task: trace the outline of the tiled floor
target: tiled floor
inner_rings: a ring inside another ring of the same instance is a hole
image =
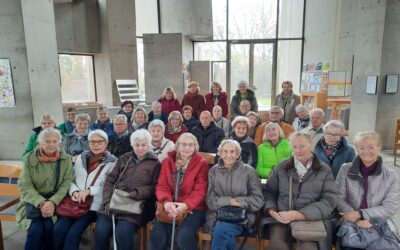
[[[13,222],[2,222],[4,242],[5,248],[7,250],[16,250],[24,248],[24,244],[26,237],[26,233],[18,229]],[[384,165],[388,166],[396,169],[400,175],[400,167],[395,167],[393,164],[393,160],[392,151],[386,151],[381,155],[383,155]],[[80,248],[83,250],[90,249],[89,244],[89,235],[87,231],[83,236]],[[399,226],[400,224],[400,210],[396,215],[396,221]],[[244,248],[248,250],[255,248],[249,247]],[[137,238],[135,242],[140,243]],[[138,243],[134,245],[139,245]]]

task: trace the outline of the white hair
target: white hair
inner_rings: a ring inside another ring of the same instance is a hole
[[[140,140],[146,140],[147,143],[150,149],[152,139],[151,135],[147,130],[143,129],[138,129],[131,134],[130,139],[131,146],[133,147],[135,141]]]
[[[164,123],[160,120],[158,119],[156,119],[151,122],[150,123],[148,126],[148,131],[149,131],[153,130],[151,129],[155,127],[160,127],[164,133],[165,131],[165,127]]]
[[[82,114],[77,114],[75,118],[75,123],[78,123],[80,121],[88,121],[86,122],[90,123],[90,117],[89,115],[85,113],[80,113]]]
[[[329,121],[324,125],[323,130],[325,133],[327,129],[332,126],[333,127],[339,128],[341,134],[344,130],[344,126],[342,122],[338,120],[331,120]]]
[[[88,135],[88,140],[91,140],[92,137],[97,135],[98,136],[105,140],[107,145],[108,143],[108,137],[106,133],[103,130],[99,129],[95,129],[97,130],[90,131]]]
[[[310,111],[310,117],[311,117],[315,114],[313,113],[318,113],[323,117],[325,117],[325,115],[324,111],[320,108],[315,108]]]
[[[248,118],[244,116],[238,116],[234,118],[231,124],[232,128],[234,128],[237,123],[246,123],[247,127],[247,129],[249,129],[251,125],[250,126],[250,122],[249,118]]]
[[[152,103],[152,108],[157,107],[157,106],[160,107],[162,106],[160,102],[156,101],[155,101],[153,102]]]
[[[126,115],[122,114],[118,114],[114,116],[113,120],[114,124],[117,119],[122,119],[126,125],[128,123],[128,119]]]
[[[297,105],[295,108],[295,112],[297,113],[301,111],[308,111],[308,109],[305,105],[301,104]]]
[[[242,150],[240,145],[236,140],[230,139],[226,139],[224,140],[220,143],[220,144],[218,148],[218,154],[221,155],[222,150],[225,145],[229,144],[233,144],[235,147],[238,154],[238,158],[241,154],[241,150]]]
[[[62,137],[59,130],[52,127],[48,127],[50,128],[43,129],[39,134],[37,140],[39,144],[41,144],[45,142],[46,138],[50,135],[55,135],[57,136],[59,140],[59,145],[61,142]]]

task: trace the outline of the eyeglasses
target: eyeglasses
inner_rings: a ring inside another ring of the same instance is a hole
[[[332,137],[336,137],[336,138],[341,136],[341,134],[335,134],[327,132],[325,134],[328,136]]]
[[[104,140],[100,140],[96,141],[94,140],[90,140],[89,143],[91,145],[100,145],[106,141]]]
[[[193,143],[180,143],[180,147],[181,146],[184,148],[188,147],[191,148],[195,147],[195,144]]]

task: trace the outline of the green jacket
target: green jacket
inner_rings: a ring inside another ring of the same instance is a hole
[[[27,230],[30,226],[31,220],[26,218],[25,209],[25,204],[30,203],[36,207],[46,199],[41,194],[51,193],[53,191],[55,183],[55,176],[56,162],[49,162],[43,163],[39,162],[37,155],[38,148],[27,154],[23,161],[24,167],[18,182],[18,188],[20,192],[20,202],[17,207],[16,220],[19,228]],[[56,193],[48,199],[57,205],[58,205],[65,196],[73,179],[73,170],[71,158],[63,149],[60,155],[60,176]],[[53,216],[53,221],[56,221],[56,216]]]
[[[37,144],[38,144],[37,139],[37,138],[39,134],[42,130],[42,127],[40,126],[32,129],[33,132],[32,132],[25,149],[22,155],[22,158],[27,154],[36,148]]]
[[[268,178],[273,169],[277,166],[280,161],[284,159],[292,156],[292,152],[291,145],[286,139],[281,139],[276,146],[277,147],[273,147],[270,142],[266,141],[258,147],[258,161],[256,169],[257,173],[260,178]]]

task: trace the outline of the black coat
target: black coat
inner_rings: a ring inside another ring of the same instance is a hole
[[[128,152],[133,150],[130,144],[130,132],[129,134],[121,138],[118,138],[117,134],[114,132],[109,138],[109,142],[107,147],[111,154],[112,154],[117,157],[118,157]]]
[[[219,145],[224,138],[225,137],[224,132],[221,128],[217,127],[214,122],[211,122],[210,126],[205,129],[204,129],[202,125],[200,124],[194,127],[190,132],[197,138],[199,145],[199,152],[217,153],[217,150]]]

